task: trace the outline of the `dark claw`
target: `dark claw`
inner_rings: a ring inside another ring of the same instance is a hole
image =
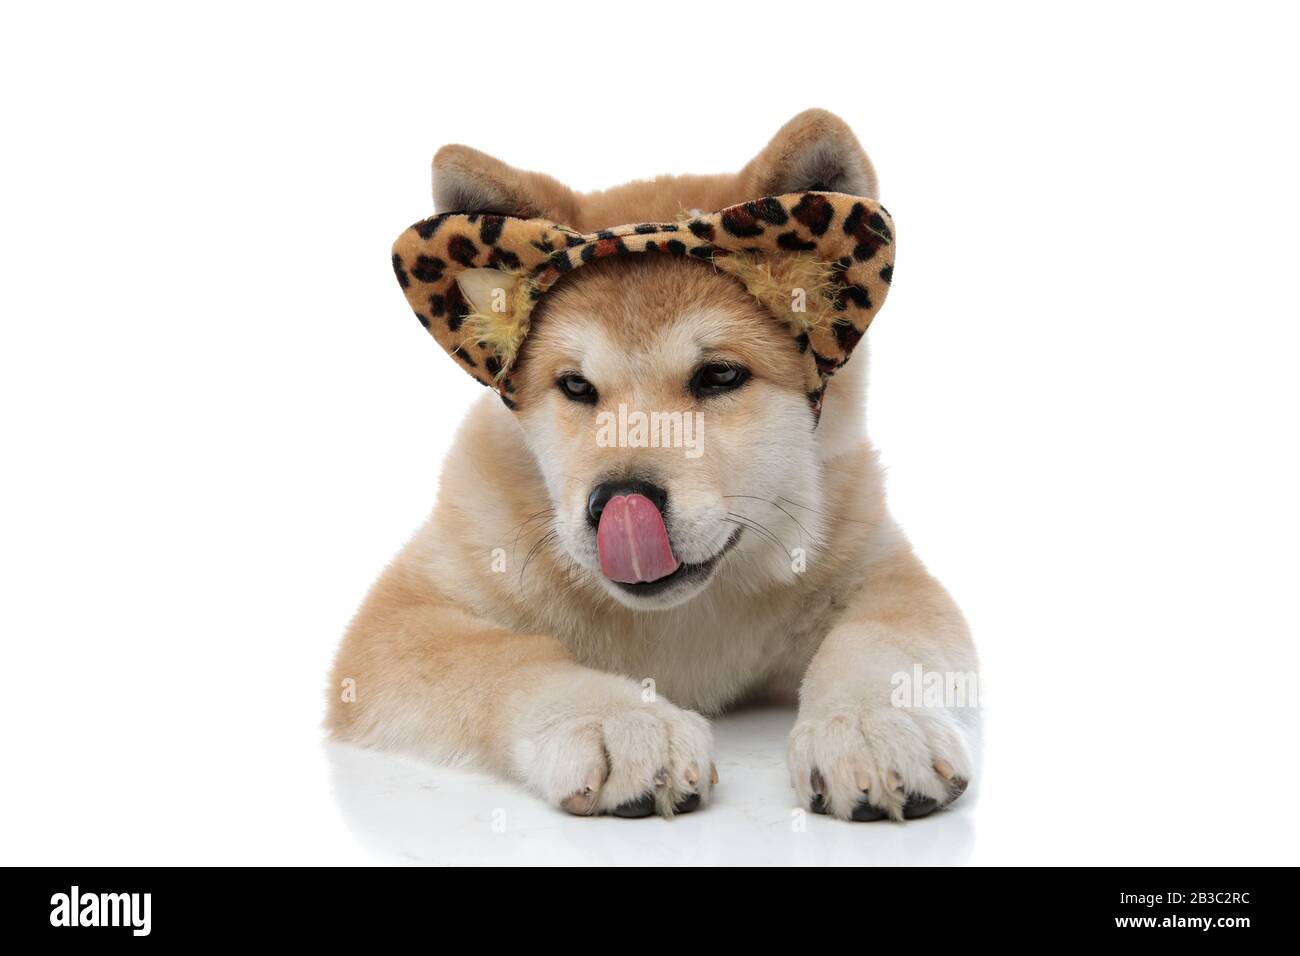
[[[677,814],[683,814],[695,811],[700,806],[700,798],[698,793],[692,793],[675,805],[673,810]]]
[[[965,792],[968,786],[968,781],[961,778],[955,778],[950,783],[950,795],[947,803],[953,802]]]
[[[636,799],[620,805],[610,811],[613,815],[625,818],[640,818],[652,815],[655,810],[655,797],[653,792],[648,792]]]
[[[824,778],[818,769],[814,768],[810,775],[810,786],[814,793],[811,805],[812,813],[825,815],[827,811],[824,795],[825,785]]]

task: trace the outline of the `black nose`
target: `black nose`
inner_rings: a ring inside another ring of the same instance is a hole
[[[623,479],[599,483],[591,492],[588,503],[588,521],[594,526],[598,526],[601,513],[610,499],[619,495],[640,494],[652,502],[662,515],[666,509],[667,491],[647,481],[636,479]]]

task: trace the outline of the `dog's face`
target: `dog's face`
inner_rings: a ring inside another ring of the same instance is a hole
[[[573,562],[623,605],[642,610],[674,607],[702,593],[722,574],[756,590],[775,580],[789,580],[818,532],[820,469],[800,357],[789,333],[733,279],[701,263],[664,256],[639,256],[593,264],[561,282],[540,305],[519,365],[519,417],[527,442],[542,471],[553,506],[556,538]]]

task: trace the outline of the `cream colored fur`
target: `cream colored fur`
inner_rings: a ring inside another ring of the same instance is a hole
[[[844,818],[864,799],[898,817],[908,793],[947,799],[953,778],[970,779],[973,724],[967,711],[891,706],[891,676],[920,664],[927,672],[975,671],[975,653],[958,609],[920,563],[885,509],[880,471],[862,425],[866,342],[828,387],[820,426],[813,430],[790,335],[733,279],[697,262],[642,256],[593,264],[557,285],[540,306],[520,363],[520,407],[515,413],[486,393],[466,419],[445,465],[436,509],[375,585],[339,649],[330,692],[329,728],[339,739],[477,765],[518,780],[543,799],[576,814],[604,812],[652,790],[664,815],[690,793],[712,796],[709,716],[748,700],[777,697],[799,701],[788,757],[794,789],[806,808],[817,785],[830,812]],[[445,148],[434,163],[439,198],[479,198],[487,209],[561,218],[582,229],[673,217],[680,208],[718,208],[753,196],[810,186],[808,170],[874,191],[875,175],[849,129],[831,114],[812,110],[791,121],[753,162],[735,176],[664,178],[586,197],[462,147]],[[699,588],[657,599],[629,597],[602,577],[585,511],[589,491],[603,476],[652,474],[669,492],[668,531],[679,559],[708,559],[744,524],[740,540]],[[554,382],[565,371],[580,372],[599,388],[602,407],[702,411],[706,424],[703,456],[691,461],[678,449],[596,447],[591,407],[566,400]],[[754,375],[743,389],[694,403],[682,386],[701,360],[743,363]],[[804,548],[806,570],[794,570],[793,548]]]

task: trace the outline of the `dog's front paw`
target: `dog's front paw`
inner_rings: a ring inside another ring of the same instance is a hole
[[[707,721],[695,712],[681,709],[663,700],[642,700],[640,687],[622,678],[599,674],[599,679],[584,678],[537,705],[528,716],[514,747],[515,764],[530,789],[574,815],[610,814],[622,817],[645,817],[657,812],[666,817],[695,810],[708,801],[717,776],[712,760],[712,735]]]
[[[848,820],[910,819],[924,816],[952,802],[964,791],[971,776],[971,760],[962,729],[949,713],[940,709],[905,709],[883,705],[838,708],[808,716],[802,712],[791,734],[788,758],[794,786],[803,805],[817,812]]]

